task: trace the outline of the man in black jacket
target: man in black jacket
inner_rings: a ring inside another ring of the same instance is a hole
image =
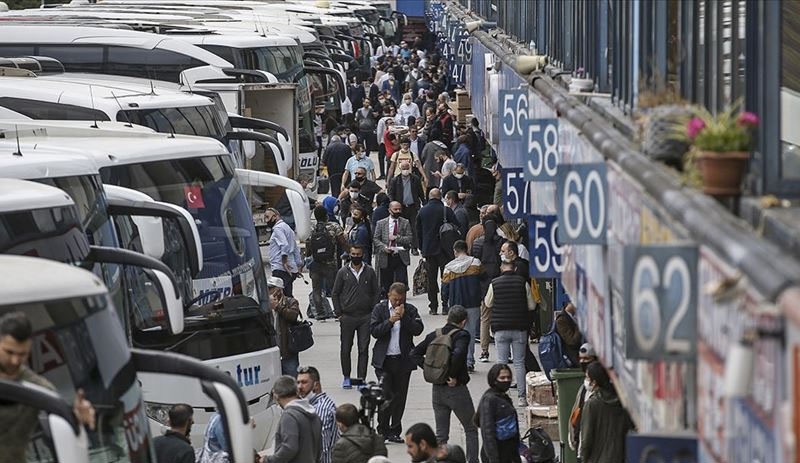
[[[412,226],[412,255],[418,255],[419,241],[419,236],[415,226],[417,220],[417,216],[424,201],[424,190],[421,179],[417,176],[410,173],[410,166],[406,161],[401,163],[401,175],[396,175],[390,179],[387,189],[390,200],[400,202],[403,206],[402,216],[407,219]],[[409,171],[407,175],[405,171]]]
[[[331,139],[330,143],[326,148],[322,158],[322,164],[327,166],[328,174],[330,181],[331,195],[336,196],[340,195],[342,177],[347,161],[352,155],[352,149],[343,141],[339,135],[334,135]]]
[[[451,412],[455,414],[464,429],[467,441],[467,455],[469,463],[478,463],[478,431],[473,419],[475,411],[470,392],[467,386],[470,379],[467,367],[467,353],[473,342],[469,333],[464,328],[467,321],[467,312],[465,308],[459,305],[450,306],[447,317],[447,322],[442,329],[431,332],[420,344],[416,346],[412,354],[419,366],[423,366],[425,354],[430,344],[440,335],[450,334],[452,350],[448,372],[448,378],[446,384],[432,384],[432,403],[436,426],[436,437],[439,445],[445,445],[449,441],[450,418]]]
[[[416,229],[420,244],[420,250],[427,267],[427,291],[429,303],[430,314],[434,315],[438,314],[438,295],[439,291],[438,278],[448,261],[442,249],[439,231],[446,217],[449,223],[458,223],[453,210],[443,205],[441,192],[437,187],[429,191],[429,202],[420,210],[416,222]]]
[[[188,437],[191,431],[191,427],[193,423],[193,409],[188,404],[176,404],[171,407],[168,413],[170,428],[164,435],[156,437],[153,442],[156,454],[156,460],[160,463],[194,463],[195,459],[194,450]]]
[[[358,359],[356,383],[363,383],[367,373],[371,309],[377,304],[379,295],[379,287],[376,273],[373,268],[363,262],[364,250],[360,245],[351,245],[349,251],[350,263],[344,266],[338,271],[333,285],[332,296],[335,316],[339,319],[341,336],[340,349],[340,358],[343,376],[343,389],[352,389],[351,370],[351,353],[353,342],[353,337],[357,332],[358,354]]]
[[[402,428],[401,422],[406,403],[410,374],[417,367],[411,356],[413,348],[413,337],[422,333],[424,325],[415,306],[406,303],[407,285],[397,282],[389,288],[388,301],[382,301],[373,308],[370,324],[371,334],[376,340],[373,350],[372,364],[378,377],[382,379],[383,391],[388,403],[378,413],[378,432],[391,442],[400,443],[404,442],[400,435]]]

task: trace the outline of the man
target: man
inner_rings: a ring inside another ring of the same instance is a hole
[[[463,239],[455,242],[453,249],[455,258],[446,264],[442,279],[442,300],[450,306],[459,305],[465,307],[467,314],[467,321],[466,328],[473,340],[479,335],[480,309],[482,297],[480,280],[483,272],[480,260],[467,254],[467,246]],[[474,371],[475,360],[474,355],[474,343],[471,343],[467,351],[467,371]]]
[[[343,229],[338,223],[328,220],[327,210],[322,205],[315,207],[313,214],[316,220],[316,225],[306,245],[306,253],[312,260],[309,270],[312,285],[311,304],[314,310],[308,314],[309,318],[315,318],[320,320],[335,317],[323,294],[323,290],[328,291],[333,285],[337,269],[337,244],[341,249],[345,249],[346,241]]]
[[[429,193],[428,203],[420,210],[416,222],[416,228],[420,243],[420,250],[427,266],[427,289],[429,304],[429,313],[435,316],[438,312],[438,276],[443,270],[447,260],[441,246],[439,231],[446,217],[450,223],[456,223],[456,217],[452,210],[443,204],[440,189],[434,188]]]
[[[364,169],[366,174],[363,179],[374,179],[375,177],[374,165],[371,159],[365,153],[362,145],[356,144],[353,150],[353,156],[348,159],[345,166],[345,170],[342,176],[342,184],[347,185],[351,178],[357,177],[357,169]]]
[[[439,445],[447,444],[449,439],[450,421],[450,414],[454,412],[465,432],[467,443],[467,455],[470,463],[478,463],[478,430],[473,421],[475,411],[471,395],[467,385],[470,379],[467,367],[467,353],[474,344],[474,337],[464,329],[467,323],[467,312],[465,308],[459,305],[453,305],[448,312],[447,322],[442,329],[431,332],[414,350],[412,355],[417,359],[418,365],[422,366],[426,352],[430,344],[440,335],[450,334],[452,348],[448,370],[446,384],[432,384],[432,404],[436,426],[436,439]]]
[[[282,376],[275,381],[272,390],[272,395],[283,411],[280,417],[275,435],[274,454],[267,457],[266,463],[309,463],[321,461],[321,444],[322,426],[320,418],[316,413],[314,407],[305,399],[299,398],[295,379],[290,376]]]
[[[363,167],[357,167],[354,173],[354,177],[353,181],[360,183],[361,187],[359,191],[362,196],[372,203],[374,201],[377,194],[382,191],[382,188],[375,182],[369,179],[367,169]],[[344,199],[349,194],[349,190],[340,194],[340,199]],[[374,176],[374,171],[372,173]]]
[[[441,169],[432,173],[435,180],[433,184],[441,188],[445,179],[449,177],[455,170],[457,164],[453,159],[452,153],[446,149],[442,149],[437,152]]]
[[[571,412],[569,424],[569,445],[571,449],[576,450],[580,449],[580,430],[581,414],[588,392],[585,383],[581,383]],[[589,364],[599,359],[591,343],[584,343],[579,350],[579,362],[581,370],[585,373]]]
[[[336,408],[336,423],[341,433],[340,437],[333,449],[332,463],[367,463],[372,456],[387,456],[387,450],[383,437],[377,434],[371,429],[358,422],[359,414],[355,405],[347,403]]]
[[[321,456],[320,463],[331,463],[333,448],[338,438],[335,416],[336,411],[336,407],[333,401],[322,389],[319,370],[312,366],[304,367],[300,366],[297,372],[297,387],[299,397],[308,400],[313,407],[321,422],[322,429],[321,440]]]
[[[447,104],[443,103],[439,103],[437,107],[437,113],[435,117],[435,122],[431,131],[431,139],[442,141],[449,149],[453,140],[453,116],[449,113]]]
[[[7,313],[0,317],[0,380],[31,383],[55,392],[55,387],[45,378],[32,371],[27,365],[31,353],[33,329],[30,321],[25,313],[18,311]],[[11,462],[26,462],[26,450],[38,422],[39,410],[23,404],[0,401],[0,461]],[[94,407],[85,397],[82,389],[78,389],[73,403],[73,411],[79,423],[94,429],[96,416]]]
[[[358,130],[358,138],[360,143],[364,146],[366,155],[369,156],[370,152],[376,148],[375,132],[377,125],[377,121],[379,114],[372,108],[370,99],[365,98],[355,114],[356,123]]]
[[[268,225],[272,230],[268,248],[268,257],[272,275],[280,278],[284,281],[283,294],[293,298],[293,282],[296,277],[302,271],[303,263],[298,245],[297,245],[295,232],[283,221],[279,212],[273,208],[268,208],[264,214]]]
[[[355,180],[348,185],[347,196],[344,196],[340,201],[339,212],[342,224],[347,225],[347,219],[350,215],[352,206],[356,205],[364,210],[367,215],[371,215],[372,211],[372,200],[361,193],[362,184]]]
[[[195,463],[195,457],[194,450],[189,439],[193,422],[193,409],[188,404],[175,404],[168,411],[170,429],[164,435],[156,437],[153,442],[158,463]]]
[[[446,192],[455,191],[458,193],[458,197],[460,201],[464,201],[468,195],[472,194],[475,190],[475,185],[473,179],[469,176],[465,174],[465,165],[457,163],[451,175],[449,175],[442,180],[442,185],[441,189]]]
[[[352,154],[351,148],[343,141],[339,135],[334,135],[325,150],[322,159],[322,165],[327,166],[328,176],[330,180],[331,194],[334,196],[338,196],[340,192],[342,183],[342,176],[345,170],[345,167]]]
[[[561,338],[564,346],[565,353],[569,358],[573,365],[578,365],[578,359],[579,349],[583,341],[583,337],[578,327],[576,319],[576,308],[571,302],[567,302],[563,310],[556,315],[556,331]]]
[[[362,384],[367,374],[370,327],[370,320],[372,309],[377,303],[379,299],[379,293],[377,276],[373,268],[363,262],[364,250],[361,246],[351,245],[349,251],[350,263],[342,267],[337,273],[332,292],[332,297],[335,315],[340,322],[340,360],[344,379],[342,385],[343,389],[351,389],[353,382],[350,377],[351,371],[351,353],[353,342],[353,336],[357,334],[358,361],[356,382]]]
[[[479,223],[475,224],[469,229],[465,240],[468,247],[468,252],[472,253],[472,247],[475,240],[485,234],[484,225],[487,215],[498,209],[498,207],[494,205],[484,205],[480,208],[479,215]]]
[[[370,331],[376,342],[373,348],[373,364],[377,376],[382,379],[383,389],[387,402],[378,412],[378,432],[391,442],[402,443],[400,436],[402,425],[401,421],[405,408],[408,390],[410,375],[416,366],[411,356],[413,345],[413,337],[422,333],[424,325],[415,306],[406,303],[407,285],[398,282],[391,285],[388,294],[388,301],[379,302],[373,309],[370,322]]]
[[[399,106],[395,118],[395,122],[400,125],[408,125],[409,117],[413,117],[415,120],[420,117],[419,107],[413,103],[411,93],[404,93],[402,102]]]
[[[416,126],[410,126],[409,129],[408,139],[409,141],[409,151],[412,152],[416,159],[422,159],[421,154],[426,144],[425,140],[418,136],[418,130]],[[426,170],[426,176],[428,173]]]
[[[406,430],[405,441],[407,448],[407,452],[411,458],[411,461],[415,463],[433,463],[437,461],[438,447],[436,440],[436,436],[430,426],[424,423],[416,423]]]
[[[395,102],[399,102],[401,99],[401,88],[400,84],[395,77],[394,73],[389,73],[387,80],[383,82],[381,89],[384,93],[389,92],[390,96]]]
[[[485,306],[491,311],[491,318],[490,325],[495,339],[498,361],[504,361],[509,358],[509,348],[513,357],[520,407],[527,407],[525,373],[525,355],[528,349],[528,328],[529,316],[528,311],[535,310],[535,305],[528,282],[514,272],[514,263],[507,262],[500,265],[501,274],[492,280],[488,288],[484,301]]]
[[[394,201],[389,204],[390,217],[378,221],[375,227],[373,241],[375,260],[375,267],[378,271],[382,294],[386,295],[392,283],[397,282],[408,283],[408,273],[407,269],[410,264],[410,256],[409,251],[413,238],[410,222],[402,216],[402,206],[398,201]]]
[[[501,253],[500,251],[501,262],[506,262],[514,264],[514,272],[526,281],[530,280],[529,271],[529,261],[520,257],[519,254],[519,246],[516,242],[508,240],[501,245]]]
[[[474,170],[472,167],[472,153],[469,144],[469,137],[463,133],[456,140],[457,147],[455,152],[453,155],[453,160],[458,164],[464,165],[466,172],[470,175],[474,175]]]
[[[389,183],[387,190],[389,197],[394,201],[400,202],[403,207],[403,217],[408,220],[412,227],[412,255],[418,255],[419,241],[419,236],[415,227],[417,216],[424,201],[424,189],[421,180],[417,176],[411,175],[411,166],[407,161],[400,165],[401,171],[401,175],[395,176]]]
[[[454,190],[449,190],[445,196],[445,202],[448,207],[453,210],[459,230],[459,237],[464,238],[468,230],[469,222],[468,214],[463,204],[459,199],[458,193]]]

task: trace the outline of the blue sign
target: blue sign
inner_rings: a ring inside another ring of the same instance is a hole
[[[698,444],[697,437],[693,435],[679,434],[674,435],[666,434],[647,434],[629,433],[626,438],[626,462],[631,463],[698,463]]]
[[[554,181],[560,160],[559,141],[558,129],[560,125],[558,119],[532,119],[526,121],[524,128],[527,138],[527,159],[525,173],[526,180],[533,181]]]
[[[525,218],[533,211],[532,190],[528,182],[524,180],[524,176],[522,168],[501,168],[501,176],[503,184],[503,203],[505,215],[508,219]]]
[[[462,86],[466,84],[466,65],[459,63],[457,59],[449,62],[448,67],[449,76],[451,84],[458,85],[462,85]]]
[[[558,221],[555,215],[533,215],[528,217],[530,277],[535,278],[559,278],[563,270],[562,257],[564,249],[557,237]]]
[[[556,206],[559,224],[559,237],[564,244],[605,244],[607,231],[607,190],[606,167],[605,163],[593,163],[591,164],[563,164],[558,167],[556,178]]]
[[[527,90],[521,89],[515,90],[499,90],[499,97],[500,129],[500,142],[507,141],[523,141],[524,137],[524,127],[527,121],[528,107]]]
[[[625,313],[625,335],[626,357],[630,359],[671,360],[694,361],[696,352],[698,279],[697,275],[698,251],[695,245],[633,245],[625,247],[623,262],[624,274],[623,285]]]
[[[463,64],[471,64],[472,45],[469,41],[469,33],[466,28],[460,25],[456,42],[453,44],[456,49],[455,55],[456,63]]]

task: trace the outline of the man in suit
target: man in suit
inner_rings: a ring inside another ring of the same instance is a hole
[[[439,291],[438,278],[448,260],[442,249],[439,231],[444,222],[445,216],[450,223],[457,223],[456,217],[452,209],[443,205],[441,192],[437,187],[429,192],[428,202],[419,212],[416,222],[416,228],[420,243],[420,250],[427,267],[427,286],[430,314],[434,315],[438,314],[438,295]]]
[[[408,288],[405,284],[398,282],[391,285],[388,292],[388,300],[382,301],[375,306],[371,315],[370,330],[376,341],[374,346],[372,363],[378,377],[382,379],[383,391],[388,403],[378,412],[378,433],[382,433],[389,442],[404,443],[400,435],[403,428],[401,422],[406,404],[410,375],[416,366],[411,354],[414,347],[413,338],[423,332],[424,326],[417,309],[412,304],[406,304],[406,295]]]
[[[418,213],[424,201],[424,191],[421,179],[416,176],[411,174],[411,164],[404,160],[400,165],[401,175],[394,176],[389,183],[387,190],[389,196],[393,201],[397,201],[401,203],[403,207],[403,211],[402,216],[407,219],[412,226],[412,254],[418,255],[419,243],[419,236],[413,226],[416,222]]]
[[[392,283],[397,282],[408,283],[408,275],[407,268],[410,264],[409,248],[412,242],[412,228],[409,221],[402,216],[402,205],[396,201],[392,201],[389,206],[390,216],[378,221],[376,225],[373,240],[375,263],[375,267],[378,271],[382,292],[385,296]],[[391,248],[405,248],[399,251]]]

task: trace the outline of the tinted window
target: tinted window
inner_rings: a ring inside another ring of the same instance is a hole
[[[78,72],[97,73],[103,70],[103,46],[85,46],[70,44],[68,45],[44,45],[38,47],[37,55],[51,57],[57,59],[63,64],[66,71],[71,72]]]
[[[129,47],[109,46],[107,50],[107,58],[105,72],[116,75],[122,75],[175,82],[180,82],[180,73],[186,69],[206,65],[205,63],[182,54],[170,51],[156,49],[150,50]]]
[[[7,46],[0,46],[0,56],[7,57],[15,57],[35,55],[33,46],[5,45]]]
[[[35,120],[92,120],[107,121],[111,119],[102,111],[82,107],[73,105],[9,97],[0,97],[0,106],[7,108]]]
[[[221,140],[226,136],[221,123],[218,119],[218,115],[214,106],[207,106],[132,110],[120,111],[117,116],[117,120],[125,122],[129,121],[134,124],[146,126],[163,133],[172,133],[184,135],[193,135],[211,137]]]

